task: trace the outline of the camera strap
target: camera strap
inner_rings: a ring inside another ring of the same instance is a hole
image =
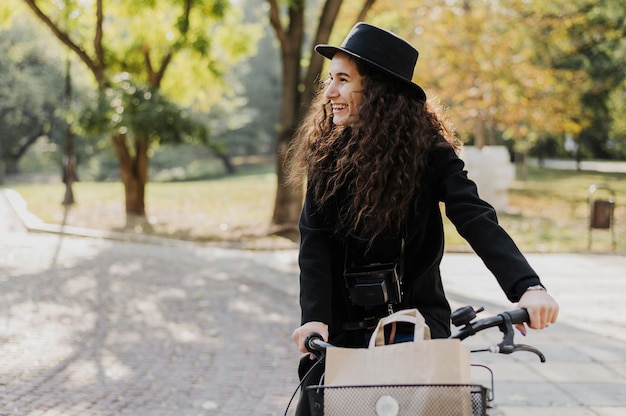
[[[401,241],[400,253],[399,262],[399,272],[400,280],[401,282],[404,275],[404,267],[405,247],[405,242],[406,238],[404,235]]]
[[[399,270],[400,280],[402,279],[404,271],[404,258],[405,252],[406,238],[407,237],[403,236],[400,242],[400,252],[398,257],[396,257],[396,262],[397,260],[399,266]],[[351,258],[349,249],[350,245],[349,243],[350,237],[349,235],[346,240],[344,253],[344,273],[349,270],[350,258]]]

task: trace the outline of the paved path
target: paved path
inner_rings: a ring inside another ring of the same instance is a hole
[[[0,194],[0,415],[218,415],[223,416],[282,415],[297,382],[294,370],[298,355],[289,338],[298,321],[296,251],[244,251],[175,242],[147,243],[43,233],[26,232],[7,202],[6,193]],[[540,347],[549,361],[541,365],[535,356],[523,352],[512,356],[474,355],[474,361],[488,363],[496,375],[496,415],[626,415],[626,320],[621,299],[626,291],[626,257],[602,255],[529,255],[530,260],[562,306],[561,321],[546,331],[532,332],[522,341]],[[467,305],[484,306],[491,314],[511,307],[478,259],[470,254],[447,254],[444,261],[445,284],[454,306]],[[472,340],[469,346],[500,342],[498,330]],[[482,381],[485,375],[478,373],[475,380]]]
[[[616,161],[581,161],[578,165],[575,160],[569,160],[547,159],[542,162],[543,166],[554,169],[576,170],[578,169],[588,171],[593,171],[611,173],[626,173],[626,162]],[[539,163],[536,159],[530,161],[535,165]]]
[[[158,245],[25,232],[13,222],[4,197],[0,194],[0,396],[0,415],[224,415],[282,415],[296,384],[295,366],[299,355],[290,343],[290,336],[299,319],[295,283],[282,288],[280,282],[296,278],[293,252],[259,253],[198,247],[190,244]]]
[[[474,355],[474,361],[484,361],[495,371],[497,415],[518,416],[526,415],[541,416],[561,415],[576,416],[598,415],[609,416],[626,415],[626,310],[623,299],[626,288],[626,256],[564,254],[529,254],[528,258],[560,305],[559,323],[544,331],[530,331],[526,338],[517,335],[516,342],[534,345],[544,352],[548,362],[541,364],[533,354],[520,353],[509,356],[495,355]],[[468,304],[485,306],[487,312],[497,312],[510,306],[503,296],[497,284],[476,256],[469,254],[453,254],[445,256],[443,266],[444,284],[456,305]],[[471,345],[482,346],[495,338],[490,334],[471,341]],[[499,342],[497,333],[494,341]]]

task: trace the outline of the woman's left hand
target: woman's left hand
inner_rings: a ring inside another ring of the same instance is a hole
[[[556,322],[558,315],[559,307],[556,301],[544,290],[528,290],[522,295],[517,307],[525,309],[528,311],[530,319],[529,327],[533,329],[543,329]],[[515,326],[524,336],[526,333],[526,328],[524,324],[520,324]]]

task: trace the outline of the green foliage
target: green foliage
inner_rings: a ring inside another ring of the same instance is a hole
[[[533,26],[524,21],[523,17],[510,7],[510,2],[497,2],[482,0],[472,2],[433,0],[410,2],[408,9],[401,13],[397,8],[395,20],[387,14],[387,25],[394,27],[420,50],[420,57],[417,64],[415,80],[426,88],[429,97],[445,106],[459,136],[465,140],[471,138],[479,145],[496,144],[501,137],[527,140],[533,138],[528,132],[541,130],[551,133],[560,133],[565,112],[563,102],[556,93],[547,91],[555,82],[559,74],[549,69],[535,66],[531,62],[532,46],[528,41]],[[379,3],[382,9],[392,8],[385,4]],[[377,19],[381,12],[377,9],[375,14]]]
[[[116,132],[134,137],[140,136],[150,139],[153,144],[169,143],[174,144],[195,141],[209,143],[209,132],[207,126],[171,101],[157,90],[148,86],[135,84],[129,73],[122,73],[114,81],[99,97],[96,107],[84,111],[79,121],[86,132],[97,134],[105,132]]]
[[[404,2],[378,1],[366,19],[394,30],[409,39],[421,51],[414,78],[427,89],[429,96],[444,103],[459,135],[467,139],[485,135],[496,140],[505,139],[517,150],[530,148],[559,157],[572,156],[563,150],[564,133],[590,132],[585,155],[592,156],[594,152],[615,158],[626,157],[626,88],[622,77],[626,60],[623,0],[540,0],[514,1],[408,0]],[[149,90],[148,57],[156,74],[168,53],[173,54],[156,95],[147,103],[123,113],[124,124],[140,126],[142,118],[148,124],[150,119],[144,112],[164,96],[167,102],[153,120],[165,130],[162,136],[152,131],[154,154],[167,150],[164,144],[204,136],[183,125],[189,120],[202,120],[210,131],[213,150],[233,155],[273,152],[278,129],[281,61],[276,40],[267,21],[267,3],[259,0],[201,0],[118,0],[104,2],[105,21],[103,42],[111,89],[120,88],[119,75],[128,72],[138,91]],[[93,1],[69,0],[58,2],[37,2],[59,28],[91,57],[95,57]],[[114,155],[102,128],[131,127],[113,123],[112,97],[102,94],[104,112],[97,112],[96,98],[81,119],[103,127],[86,142],[78,141],[91,160],[82,167],[101,179],[116,174]],[[64,81],[43,74],[25,88],[18,100],[38,102],[55,97]],[[354,21],[362,0],[345,0],[330,41],[338,44]],[[25,9],[23,0],[0,1],[0,24],[12,21]],[[314,28],[322,2],[307,1],[306,29]],[[6,75],[4,64],[15,55],[5,53],[0,59],[0,79]],[[43,27],[31,20],[20,23],[23,30]],[[53,142],[61,145],[62,131],[51,133]],[[40,59],[47,59],[58,49],[47,47]],[[305,50],[302,58],[306,66],[311,50]],[[113,94],[127,101],[128,92]],[[166,169],[166,162],[175,165],[169,158],[157,167]],[[7,129],[0,129],[4,145]],[[278,1],[283,12],[288,1]],[[169,111],[169,119],[158,116]],[[67,115],[56,112],[60,121]],[[189,4],[192,12],[184,13]]]
[[[122,105],[130,104],[131,108],[125,111],[123,126],[138,134],[138,128],[146,128],[145,136],[153,137],[155,141],[182,142],[192,137],[208,142],[208,134],[199,123],[188,121],[184,112],[177,110],[173,103],[183,107],[193,107],[197,111],[207,111],[226,93],[230,93],[237,88],[223,83],[223,74],[245,55],[254,51],[254,41],[259,31],[258,24],[241,24],[241,13],[226,0],[136,0],[103,2],[102,38],[97,37],[96,3],[73,0],[64,3],[36,3],[36,7],[47,16],[57,32],[60,41],[73,48],[92,71],[101,88],[108,91],[100,98],[111,101],[117,95]],[[98,131],[108,123],[110,128],[117,128],[117,116],[110,116],[93,108],[82,120],[88,121],[85,125]],[[127,75],[131,76],[135,93],[130,93],[118,79]],[[151,117],[148,111],[157,111]],[[142,86],[150,86],[146,92]],[[155,98],[144,99],[148,95]]]
[[[623,118],[625,113],[614,112],[619,108],[607,102],[612,92],[619,88],[626,69],[626,11],[623,0],[552,0],[502,1],[480,0],[409,0],[400,4],[377,2],[368,20],[393,29],[412,42],[420,52],[414,79],[426,88],[429,97],[443,104],[459,135],[464,139],[472,138],[476,143],[492,144],[502,138],[516,142],[516,148],[524,149],[545,138],[569,135],[588,141],[585,149],[589,156],[615,156],[614,148],[609,149],[612,120]]]
[[[8,173],[17,173],[19,160],[30,146],[34,144],[38,137],[48,135],[57,138],[65,128],[64,114],[58,109],[64,109],[64,78],[62,62],[51,51],[48,43],[27,26],[17,22],[12,28],[0,31],[0,98],[0,134],[2,141],[2,151],[0,155],[8,167]]]
[[[617,107],[610,108],[611,97],[615,90],[620,88],[626,78],[626,10],[621,0],[606,0],[600,1],[579,0],[565,3],[536,1],[525,3],[525,12],[535,17],[537,31],[530,32],[538,48],[537,57],[543,64],[559,70],[582,74],[576,83],[570,85],[570,90],[577,91],[568,99],[570,119],[575,120],[579,127],[574,133],[578,133],[579,143],[584,145],[583,151],[594,157],[608,157],[615,151],[610,148],[611,138],[612,111],[618,110]],[[560,8],[548,7],[547,3],[560,4]],[[545,42],[546,37],[553,42]]]
[[[10,24],[11,20],[16,12],[16,4],[10,1],[4,1],[0,3],[0,28],[7,24]]]
[[[626,79],[620,87],[615,89],[611,94],[608,105],[613,118],[611,123],[609,147],[614,154],[616,158],[626,159]]]

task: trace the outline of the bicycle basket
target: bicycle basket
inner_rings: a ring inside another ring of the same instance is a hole
[[[489,405],[489,389],[481,385],[471,384],[447,384],[445,385],[387,385],[365,386],[310,386],[306,388],[308,394],[312,416],[345,416],[360,415],[395,416],[486,416]]]

